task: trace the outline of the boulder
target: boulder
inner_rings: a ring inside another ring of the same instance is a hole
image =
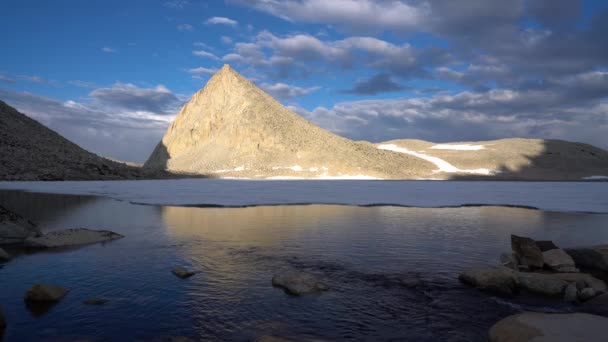
[[[608,317],[608,292],[607,294],[603,294],[596,297],[587,301],[581,305],[580,310],[584,312]]]
[[[575,262],[564,250],[560,249],[552,249],[541,253],[545,264],[551,269],[558,272],[578,272],[578,270],[575,266]]]
[[[567,285],[573,284],[578,287],[580,283],[582,288],[593,288],[598,293],[602,293],[606,291],[606,284],[602,281],[588,274],[580,273],[544,273],[522,272],[517,272],[517,277],[519,288],[534,293],[549,296],[564,296]]]
[[[565,250],[572,258],[578,267],[579,267],[591,270],[597,270],[605,272],[608,272],[608,245],[598,245],[600,246],[595,246],[579,248],[570,248]]]
[[[564,291],[564,300],[568,301],[569,302],[575,302],[578,300],[579,292],[576,283],[571,283],[566,286],[566,287]]]
[[[517,235],[511,235],[511,246],[513,251],[516,255],[517,259],[519,263],[530,268],[542,268],[544,264],[543,256],[542,252],[533,239],[525,237],[515,236]]]
[[[516,272],[509,268],[500,266],[499,267],[489,266],[479,267],[468,269],[459,274],[459,280],[462,282],[471,285],[479,289],[494,292],[510,294],[515,292],[518,286],[517,281]]]
[[[298,296],[309,293],[320,292],[329,290],[329,287],[314,276],[308,273],[292,270],[284,270],[274,275],[272,279],[272,285],[284,289],[289,294]]]
[[[21,244],[29,237],[39,236],[40,232],[34,223],[11,211],[1,206],[0,207],[0,245],[13,244]]]
[[[63,298],[68,292],[68,290],[64,288],[55,285],[45,284],[37,284],[30,288],[27,292],[25,296],[25,301],[30,302],[56,302]]]
[[[188,278],[197,273],[182,266],[177,266],[179,267],[175,267],[172,271],[173,274],[178,277],[183,279]]]
[[[0,262],[4,261],[8,261],[10,259],[10,255],[4,250],[1,247],[0,249]]]
[[[513,269],[517,269],[517,267],[519,263],[515,254],[516,253],[502,253],[500,256],[500,262],[502,266],[507,267]]]
[[[542,252],[544,252],[555,249],[559,249],[552,241],[546,240],[541,240],[539,241],[535,241],[536,244]]]
[[[92,305],[97,306],[106,304],[110,301],[109,300],[102,298],[90,298],[88,299],[83,301],[83,304],[88,305]]]
[[[583,302],[593,298],[596,296],[596,290],[593,288],[589,288],[591,287],[587,288],[582,289],[578,295],[579,300]]]
[[[577,341],[594,342],[606,341],[606,327],[608,324],[608,318],[583,313],[563,314],[529,313],[523,313],[521,314],[513,315],[503,319],[490,328],[489,335],[489,341],[492,342],[567,342]]]
[[[27,238],[24,242],[24,246],[35,248],[53,248],[74,246],[90,244],[104,242],[119,239],[125,237],[122,235],[111,231],[101,230],[92,230],[84,228],[76,228],[50,232],[41,236]]]

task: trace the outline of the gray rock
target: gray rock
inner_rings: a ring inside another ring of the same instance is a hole
[[[552,241],[544,240],[546,241],[541,240],[539,241],[535,241],[536,244],[542,252],[544,252],[555,249],[559,249]]]
[[[37,284],[30,288],[27,292],[25,296],[25,301],[32,302],[54,302],[58,301],[64,297],[68,293],[67,289],[55,285],[47,284]]]
[[[530,268],[542,268],[544,264],[543,255],[540,249],[536,244],[534,240],[526,237],[522,237],[514,235],[511,235],[511,246],[513,251],[516,255],[517,259],[519,263]]]
[[[542,253],[544,262],[549,268],[555,271],[560,272],[578,272],[578,270],[575,266],[575,262],[564,250],[560,249],[552,249]]]
[[[88,299],[83,301],[83,304],[87,305],[91,305],[98,306],[106,304],[110,301],[109,300],[102,298],[90,298]]]
[[[596,296],[596,290],[593,288],[584,288],[586,289],[581,290],[578,297],[580,301],[584,302],[593,298]]]
[[[307,273],[293,270],[283,270],[273,276],[272,281],[272,286],[283,288],[287,293],[298,296],[309,293],[327,291],[329,287],[312,275]]]
[[[40,235],[40,231],[35,224],[19,215],[1,206],[0,207],[0,245],[13,244],[22,244],[26,238]]]
[[[595,246],[579,248],[570,248],[565,250],[572,258],[575,262],[577,266],[583,268],[591,270],[599,270],[604,272],[608,272],[608,245],[598,245],[600,246]]]
[[[502,253],[500,256],[500,262],[502,266],[507,267],[513,269],[517,269],[518,263],[517,256],[513,253]]]
[[[579,292],[577,288],[576,283],[571,283],[566,286],[566,287],[564,291],[564,300],[570,302],[575,302],[578,300]]]
[[[188,278],[197,273],[193,271],[186,268],[182,266],[177,266],[179,267],[175,267],[172,271],[173,274],[178,277],[183,279]]]
[[[10,255],[4,250],[1,247],[0,249],[0,262],[3,261],[8,261],[10,259]]]
[[[608,325],[608,318],[583,313],[565,314],[524,313],[510,316],[496,323],[489,331],[489,342],[571,342],[576,341],[595,342],[606,341],[606,328]]]
[[[606,292],[606,284],[602,281],[588,274],[580,273],[544,273],[518,272],[517,276],[519,288],[534,293],[549,296],[564,296],[567,285],[574,284],[576,287],[579,282],[583,284],[585,288],[589,287],[594,289],[598,293]]]
[[[583,312],[604,316],[608,317],[608,292],[607,294],[603,294],[595,297],[589,300],[582,304],[580,308]]]
[[[468,269],[459,274],[459,279],[461,282],[471,285],[479,289],[494,292],[511,294],[516,291],[518,285],[515,271],[506,267],[498,266],[500,267],[487,266],[483,267],[479,267]]]
[[[28,247],[39,248],[53,248],[74,246],[105,242],[122,238],[125,236],[111,231],[101,230],[92,230],[84,228],[77,228],[75,229],[69,229],[51,232],[38,237],[32,237],[28,238],[24,241],[24,245]]]

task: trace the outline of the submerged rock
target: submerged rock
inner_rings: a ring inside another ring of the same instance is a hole
[[[608,272],[608,245],[598,245],[600,246],[595,246],[579,248],[570,248],[565,250],[567,254],[569,254],[577,265],[582,268],[593,270],[597,270],[605,272]]]
[[[608,318],[583,313],[565,314],[522,313],[505,318],[492,326],[489,332],[489,342],[525,342],[529,341],[544,342],[570,342],[575,341],[598,342],[606,340],[606,327],[608,324]]]
[[[525,237],[515,236],[517,235],[511,235],[511,246],[513,251],[516,255],[518,260],[521,265],[526,266],[530,268],[542,268],[544,264],[543,255],[541,250],[533,239]]]
[[[9,244],[22,244],[27,238],[32,237],[39,236],[40,232],[34,223],[11,211],[1,206],[0,207],[0,245]]]
[[[183,279],[188,278],[197,273],[182,266],[177,266],[179,267],[175,267],[172,271],[173,274],[178,277]]]
[[[30,288],[27,292],[25,296],[25,301],[32,302],[55,302],[60,300],[70,291],[66,289],[59,286],[48,284],[37,284]]]
[[[10,255],[5,251],[1,248],[0,249],[0,262],[3,261],[8,261],[10,259]]]
[[[479,289],[494,292],[509,294],[514,293],[518,286],[517,281],[516,272],[509,268],[500,266],[495,267],[493,266],[486,266],[484,267],[480,267],[468,269],[459,274],[459,280],[464,283],[471,285]]]
[[[102,298],[91,298],[84,301],[83,300],[83,304],[88,305],[93,305],[97,306],[106,304],[110,301],[109,300]]]
[[[50,232],[41,236],[27,238],[24,243],[26,247],[43,248],[53,248],[73,246],[90,244],[104,242],[119,239],[125,237],[122,235],[111,231],[101,230],[92,230],[84,228],[76,228]]]
[[[552,249],[542,253],[545,265],[546,265],[551,269],[558,272],[578,272],[578,269],[576,268],[574,260],[562,249]]]
[[[282,288],[288,293],[296,296],[308,293],[327,291],[330,288],[325,284],[319,281],[317,278],[310,274],[303,272],[292,270],[286,270],[288,271],[283,271],[274,275],[272,279],[272,285],[278,287]]]

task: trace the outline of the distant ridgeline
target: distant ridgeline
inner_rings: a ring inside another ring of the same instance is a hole
[[[459,180],[481,179],[486,180],[608,180],[608,152],[592,145],[556,140],[521,139],[507,139],[492,141],[437,144],[418,140],[396,140],[377,144],[361,141],[353,141],[334,134],[315,125],[289,110],[225,64],[183,107],[142,168],[100,157],[81,148],[55,132],[0,101],[0,180],[101,180],[182,177],[186,175],[201,177],[271,179],[426,179]]]
[[[331,133],[313,124],[289,110],[231,68],[227,64],[212,77],[204,88],[193,95],[190,101],[185,104],[144,166],[147,169],[201,174],[213,177],[284,179],[295,178],[338,179],[444,179],[557,180],[608,179],[608,152],[590,145],[556,140],[520,139],[506,139],[493,141],[440,144],[417,140],[396,140],[378,144],[350,140]]]

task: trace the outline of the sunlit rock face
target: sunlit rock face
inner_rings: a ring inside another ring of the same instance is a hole
[[[361,179],[384,178],[419,178],[431,172],[433,165],[423,159],[378,149],[369,142],[355,142],[338,136],[316,126],[289,110],[228,66],[226,65],[212,77],[204,88],[195,94],[181,110],[161,141],[145,164],[149,168],[164,168],[174,171],[213,175],[219,177],[242,177],[257,178],[280,177],[315,178],[352,178]]]

